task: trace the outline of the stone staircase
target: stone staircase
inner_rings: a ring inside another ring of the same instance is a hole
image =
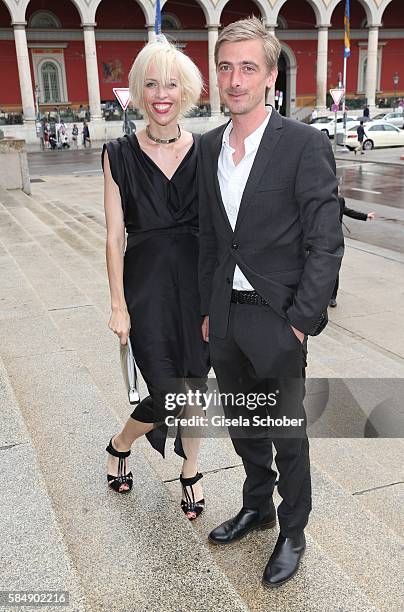
[[[297,578],[276,591],[261,588],[261,574],[277,536],[276,531],[250,534],[242,543],[228,548],[215,548],[206,543],[207,531],[239,509],[243,470],[227,439],[204,440],[201,456],[207,511],[192,525],[178,512],[180,459],[170,452],[165,462],[142,440],[135,447],[130,463],[135,476],[134,490],[129,496],[118,496],[105,487],[105,445],[130,414],[120,378],[117,342],[107,327],[109,300],[104,257],[105,233],[100,178],[64,176],[33,185],[33,197],[0,189],[0,403],[3,426],[0,432],[0,455],[6,478],[1,481],[1,516],[0,589],[61,590],[70,591],[69,611],[150,612],[255,611],[346,611],[401,610],[402,589],[399,570],[403,543],[400,519],[403,443],[401,439],[312,438],[311,444],[314,498],[314,508],[307,532],[308,548]],[[309,377],[404,378],[404,363],[332,325],[310,347]]]

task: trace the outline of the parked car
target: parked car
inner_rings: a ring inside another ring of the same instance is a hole
[[[365,133],[363,148],[366,150],[370,150],[374,148],[387,147],[404,146],[404,130],[400,129],[393,125],[383,121],[376,122],[372,121],[364,125]],[[357,133],[357,125],[353,125],[348,128],[345,138],[343,137],[342,143],[350,150],[352,151],[358,147],[359,145]]]
[[[325,133],[330,138],[334,138],[335,126],[335,116],[329,116],[327,117],[320,117],[310,124],[312,127]],[[343,130],[343,117],[339,116],[337,119],[337,134]],[[358,117],[354,116],[347,116],[347,124],[358,120]]]
[[[389,123],[396,126],[396,127],[404,129],[404,114],[402,110],[392,112],[384,113],[380,113],[373,117],[372,121],[388,122]]]

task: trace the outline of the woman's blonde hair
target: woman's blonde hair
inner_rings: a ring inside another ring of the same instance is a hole
[[[216,66],[218,65],[218,57],[220,46],[226,42],[237,42],[257,39],[262,41],[268,72],[271,72],[278,67],[278,62],[281,50],[281,45],[278,39],[267,30],[263,24],[257,17],[254,16],[249,18],[243,19],[232,23],[225,27],[221,32],[216,43],[214,55]]]
[[[199,99],[203,88],[203,82],[201,74],[198,68],[190,58],[163,37],[159,40],[148,43],[138,54],[133,64],[129,74],[129,87],[131,99],[135,107],[144,110],[144,101],[143,94],[147,71],[151,62],[155,62],[155,64],[158,69],[162,82],[168,84],[172,77],[172,68],[174,65],[178,72],[181,90],[181,104],[180,111],[182,115],[195,106]]]

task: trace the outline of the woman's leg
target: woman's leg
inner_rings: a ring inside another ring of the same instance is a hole
[[[138,421],[131,417],[129,417],[122,431],[112,438],[112,444],[114,449],[121,452],[130,450],[131,447],[134,441],[154,428],[154,423],[146,423]],[[118,458],[108,454],[107,471],[108,474],[114,476],[118,476]],[[127,459],[125,459],[125,467],[124,472],[126,475],[129,471],[127,463]],[[126,484],[122,485],[122,490],[129,489],[129,485]]]
[[[202,434],[201,427],[194,426],[188,425],[190,426],[182,426],[180,431],[183,450],[186,457],[183,462],[181,475],[185,478],[191,478],[195,476],[198,471],[198,457],[202,439]],[[185,406],[183,413],[181,414],[181,418],[186,418],[188,419],[193,416],[204,416],[203,410],[199,407],[195,406]],[[198,501],[203,498],[203,490],[201,481],[199,481],[193,485],[195,500]],[[183,499],[185,496],[183,493]]]

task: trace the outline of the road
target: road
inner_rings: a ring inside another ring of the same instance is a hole
[[[341,194],[345,197],[347,206],[365,212],[376,212],[376,220],[363,222],[344,217],[344,233],[351,238],[370,244],[386,248],[404,254],[404,168],[397,166],[374,163],[349,162],[337,161],[337,172],[341,182]]]
[[[347,160],[337,162],[337,173],[341,180],[341,193],[346,198],[347,206],[366,212],[375,211],[377,219],[373,221],[363,222],[344,217],[344,232],[349,237],[369,244],[389,249],[404,254],[404,167],[374,163]],[[28,153],[28,158],[32,181],[45,180],[41,177],[53,175],[68,174],[75,176],[102,174],[100,158],[101,148],[60,151],[49,151]]]

